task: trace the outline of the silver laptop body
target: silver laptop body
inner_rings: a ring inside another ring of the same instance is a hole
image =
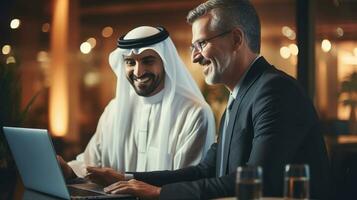
[[[94,188],[101,188],[99,187],[95,187],[93,183],[89,184],[87,190],[84,184],[72,185],[69,186],[86,190],[98,193],[94,196],[71,196],[69,192],[59,164],[57,160],[55,151],[50,137],[46,129],[17,128],[13,127],[3,127],[4,133],[6,138],[25,187],[24,188],[66,199],[76,198],[77,199],[93,199],[116,198],[130,198],[130,195],[116,195],[106,194],[102,191],[94,191]]]

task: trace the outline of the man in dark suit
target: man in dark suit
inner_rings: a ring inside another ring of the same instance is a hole
[[[205,158],[199,165],[173,171],[165,171],[133,173],[130,181],[119,181],[106,188],[106,191],[116,193],[129,193],[142,197],[159,197],[163,199],[204,199],[228,196],[234,196],[236,172],[237,166],[263,166],[263,196],[282,196],[283,190],[283,173],[285,165],[291,163],[304,163],[310,166],[310,198],[328,199],[329,181],[329,165],[325,145],[320,130],[317,115],[312,103],[298,84],[296,80],[271,65],[260,54],[260,25],[259,18],[253,6],[246,0],[229,1],[225,0],[210,0],[200,5],[188,14],[188,22],[192,24],[193,41],[192,48],[192,60],[202,65],[207,84],[224,84],[231,92],[227,108],[221,120],[219,138],[218,142],[212,145]],[[124,174],[93,168],[89,168],[93,181],[98,177],[109,177],[105,174],[111,174],[112,180],[124,180]]]

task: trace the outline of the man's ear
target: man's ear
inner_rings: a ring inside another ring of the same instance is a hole
[[[239,28],[234,28],[232,31],[233,35],[234,47],[235,50],[239,50],[243,44],[244,38],[245,36],[243,31]]]

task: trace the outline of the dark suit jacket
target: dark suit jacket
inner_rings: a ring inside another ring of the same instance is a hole
[[[243,81],[231,111],[231,117],[226,132],[222,133],[224,119],[225,115],[221,118],[220,134],[226,134],[225,144],[220,142],[213,144],[202,162],[198,165],[174,171],[165,171],[134,173],[135,178],[155,185],[162,186],[160,197],[164,199],[204,199],[235,195],[236,167],[243,165],[259,165],[263,167],[263,196],[282,196],[283,190],[283,176],[284,166],[289,163],[307,163],[310,168],[310,198],[326,199],[328,194],[330,180],[329,163],[323,138],[320,131],[317,115],[312,103],[302,90],[295,79],[271,66],[262,56],[251,67]],[[224,176],[218,177],[220,157],[222,149],[224,153]]]

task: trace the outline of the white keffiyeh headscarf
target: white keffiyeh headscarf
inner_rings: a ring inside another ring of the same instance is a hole
[[[117,84],[115,102],[115,121],[112,130],[114,134],[120,134],[117,140],[113,141],[110,137],[103,138],[103,151],[110,151],[109,153],[114,155],[118,159],[117,166],[112,167],[123,171],[125,167],[125,161],[124,152],[121,148],[124,146],[125,136],[130,130],[130,124],[127,119],[131,119],[132,110],[134,106],[139,103],[139,97],[126,77],[123,56],[128,56],[132,54],[139,54],[148,49],[154,50],[161,58],[163,62],[165,73],[165,78],[160,121],[159,120],[160,133],[158,134],[160,138],[159,149],[160,154],[159,157],[158,170],[168,169],[172,168],[172,160],[170,152],[173,150],[168,147],[171,120],[175,120],[174,114],[171,110],[171,105],[176,94],[180,94],[190,99],[200,102],[205,106],[209,106],[206,102],[197,85],[193,79],[179,56],[177,51],[170,37],[160,42],[140,48],[128,49],[117,48],[109,55],[109,62],[117,77]],[[144,26],[133,29],[123,39],[136,39],[151,36],[157,34],[160,30],[153,27]],[[215,127],[213,123],[209,123],[207,139],[214,138]],[[211,122],[214,122],[213,114],[210,108],[206,110]],[[208,151],[209,146],[214,141],[207,141],[204,148],[204,152]],[[111,145],[121,150],[113,152]]]

